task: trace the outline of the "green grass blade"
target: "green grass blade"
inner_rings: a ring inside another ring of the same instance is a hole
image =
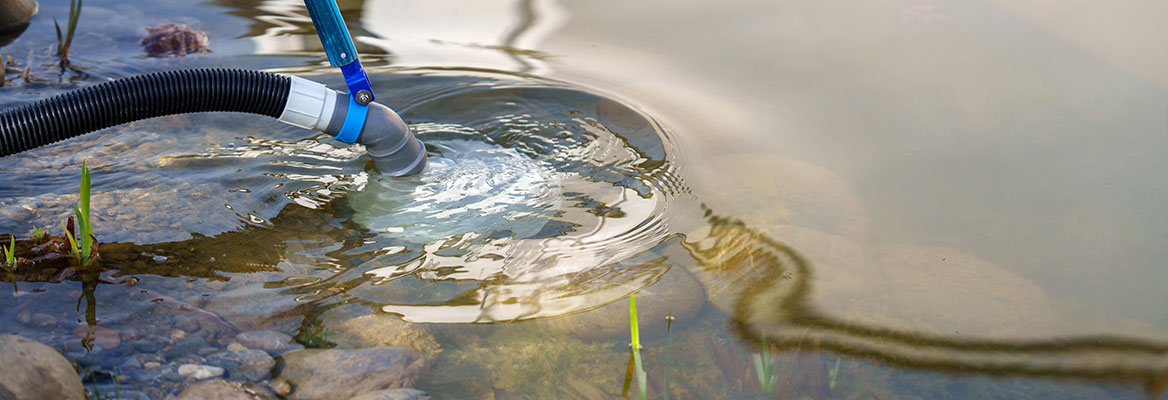
[[[637,316],[635,295],[629,295],[631,343],[638,386],[638,393],[637,398],[640,400],[647,400],[647,377],[643,365],[640,352],[639,327]]]
[[[57,56],[59,57],[63,55],[64,49],[64,41],[62,35],[61,29],[60,29],[58,21],[54,18],[53,20],[56,31],[57,41]]]
[[[90,217],[91,191],[91,185],[90,172],[85,161],[83,161],[80,185],[80,206],[74,206],[78,228],[80,255],[83,262],[88,260],[92,256],[95,238]]]
[[[15,268],[15,237],[10,235],[10,243],[9,247],[5,249],[5,260],[6,266],[10,271]]]

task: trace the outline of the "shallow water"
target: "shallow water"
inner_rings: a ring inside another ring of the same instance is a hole
[[[401,112],[437,164],[420,178],[378,177],[360,149],[258,117],[228,114],[179,116],[142,121],[0,160],[0,232],[24,233],[34,225],[54,229],[71,213],[81,159],[94,168],[94,219],[109,273],[71,277],[62,283],[21,282],[0,300],[0,330],[44,340],[95,372],[85,380],[91,388],[108,388],[115,374],[126,388],[160,398],[190,383],[157,376],[128,359],[147,355],[192,362],[226,346],[236,330],[279,330],[307,347],[356,348],[388,344],[415,346],[430,358],[430,371],[415,384],[439,398],[611,398],[621,394],[628,356],[627,295],[637,292],[651,393],[684,398],[758,398],[749,356],[764,344],[777,353],[778,398],[1140,398],[1159,396],[1168,372],[1163,258],[1166,227],[1156,205],[1166,204],[1164,77],[1155,67],[1162,57],[1127,45],[1167,33],[1145,17],[1161,6],[1047,6],[1034,2],[935,3],[750,2],[734,4],[517,1],[461,4],[374,2],[341,4],[383,102]],[[300,4],[294,1],[118,4],[87,2],[74,61],[92,68],[78,72],[41,69],[41,81],[0,88],[2,107],[108,79],[162,69],[226,65],[298,74],[339,87]],[[184,58],[148,59],[140,56],[138,28],[164,20],[193,23],[211,32],[213,53]],[[34,66],[50,61],[51,19],[64,11],[42,4],[43,11],[20,39],[0,50]],[[401,342],[387,332],[398,318],[430,339]],[[81,347],[83,336],[99,337],[97,350]],[[134,289],[118,283],[121,274],[138,278]],[[1107,21],[1083,25],[1084,15],[1105,15]],[[202,341],[175,339],[175,328]]]

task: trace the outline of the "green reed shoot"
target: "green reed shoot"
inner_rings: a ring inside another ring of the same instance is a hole
[[[54,25],[56,29],[57,41],[57,55],[60,61],[60,65],[63,69],[68,66],[69,62],[68,58],[71,45],[81,12],[82,4],[82,0],[70,0],[70,12],[66,30],[64,37],[62,35],[61,29],[56,19],[54,17]]]
[[[15,249],[15,237],[10,235],[10,243],[8,247],[0,250],[4,250],[5,254],[5,261],[4,268],[10,272],[14,271],[16,266]]]
[[[96,240],[90,218],[90,194],[91,190],[90,173],[85,162],[83,162],[80,186],[80,206],[74,204],[75,217],[79,228],[78,237],[75,237],[73,232],[66,227],[66,235],[71,247],[71,251],[78,259],[83,266],[89,263],[96,246]]]
[[[636,397],[639,400],[647,400],[647,377],[644,369],[640,352],[639,327],[637,317],[636,304],[635,295],[629,295],[630,322],[631,338],[631,346],[634,359],[636,376],[638,387],[638,393]]]
[[[762,353],[757,353],[753,354],[753,360],[761,392],[769,394],[773,392],[777,382],[777,378],[774,374],[775,365],[777,360],[770,356],[769,347],[764,337],[762,347]]]
[[[31,238],[38,243],[43,241],[48,238],[47,232],[34,225],[30,234]]]
[[[829,390],[833,390],[836,385],[839,371],[840,367],[840,359],[838,358],[834,361],[834,365],[831,371],[829,371]]]

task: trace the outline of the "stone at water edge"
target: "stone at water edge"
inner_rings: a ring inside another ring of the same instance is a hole
[[[292,383],[295,389],[287,398],[295,400],[318,400],[344,399],[372,391],[413,386],[427,367],[427,361],[415,350],[402,347],[388,347],[354,350],[332,350],[310,349],[284,354],[284,366],[278,377]]]
[[[46,345],[23,337],[11,335],[0,335],[0,375],[0,392],[17,399],[44,399],[81,400],[87,398],[82,384],[72,365],[62,355]]]
[[[6,33],[16,29],[37,14],[39,9],[37,2],[34,0],[0,0],[0,33]],[[0,72],[2,72],[3,63],[0,63]]]

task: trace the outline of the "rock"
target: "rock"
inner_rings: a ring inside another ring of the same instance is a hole
[[[99,326],[94,326],[82,325],[73,330],[74,334],[86,340],[91,340],[95,343],[99,344],[106,349],[110,349],[118,347],[121,342],[118,333],[111,329]]]
[[[277,395],[282,397],[288,395],[292,389],[291,385],[288,381],[278,378],[270,380],[269,385],[270,389]]]
[[[237,344],[246,348],[263,350],[268,352],[273,355],[278,355],[288,351],[303,348],[299,344],[294,343],[291,336],[280,332],[270,331],[247,331],[238,333],[232,340],[232,344]]]
[[[209,355],[206,359],[208,364],[224,368],[227,372],[227,377],[231,379],[238,379],[250,381],[260,381],[268,378],[276,361],[265,351],[257,349],[245,349],[233,351],[221,352]]]
[[[207,346],[206,342],[203,338],[197,337],[187,337],[187,338],[176,341],[172,348],[164,351],[165,356],[169,359],[173,359],[189,355],[196,354],[201,349]]]
[[[431,399],[429,394],[420,390],[409,388],[401,388],[397,389],[389,389],[366,393],[349,399],[350,400],[427,400]]]
[[[941,247],[902,245],[890,245],[873,248],[873,252],[882,272],[886,275],[887,286],[878,292],[883,295],[858,304],[849,314],[862,321],[866,319],[876,324],[927,333],[948,335],[956,333],[984,338],[1003,338],[1038,337],[1065,332],[1057,305],[1047,297],[1040,286],[1002,267],[957,250]]]
[[[40,343],[23,337],[11,335],[0,335],[0,374],[0,397],[20,399],[87,399],[86,394],[79,377],[68,360],[50,347]]]
[[[206,33],[185,24],[163,24],[156,27],[147,27],[148,35],[140,42],[145,48],[147,55],[151,57],[184,56],[189,53],[197,52],[205,49],[209,44],[209,38]]]
[[[665,336],[667,317],[671,311],[674,318],[671,328],[673,332],[691,322],[700,310],[705,298],[701,286],[687,271],[679,267],[673,267],[661,277],[659,281],[637,292],[638,324],[642,340],[649,340]],[[545,321],[550,330],[562,333],[567,333],[584,340],[610,340],[614,339],[627,341],[629,337],[629,308],[627,299],[623,298],[596,309]]]
[[[200,383],[190,386],[178,396],[177,400],[263,400],[272,398],[263,393],[245,388],[238,384],[221,380],[216,380]]]
[[[200,327],[196,318],[192,317],[179,317],[174,323],[174,327],[182,330],[186,332],[193,332],[198,331]]]
[[[53,316],[43,313],[35,313],[31,318],[31,322],[32,326],[40,328],[52,328],[57,326],[57,320]]]
[[[208,365],[184,364],[178,367],[178,372],[180,375],[199,380],[206,379],[223,375],[225,371],[223,368]]]
[[[13,31],[25,24],[34,16],[38,13],[39,8],[36,0],[5,0],[0,2],[0,33],[5,33]],[[4,66],[0,62],[0,70]],[[25,29],[22,26],[20,30]]]
[[[365,315],[352,317],[347,315],[344,311],[339,311],[328,316],[324,322],[328,327],[331,333],[328,337],[329,341],[337,344],[338,349],[352,349],[401,346],[411,348],[418,351],[426,358],[432,358],[441,351],[437,340],[426,330],[420,326],[403,321],[396,317],[380,314]],[[358,306],[367,312],[368,307]]]
[[[787,247],[800,256],[810,269],[810,277],[806,280],[810,287],[810,292],[803,300],[809,305],[815,306],[818,310],[831,314],[841,313],[857,301],[862,301],[878,294],[884,284],[886,274],[879,266],[868,248],[844,236],[825,233],[798,226],[767,226],[759,229],[767,238]],[[788,271],[785,267],[784,272],[791,272],[786,277],[793,279],[799,272],[793,269]],[[714,304],[727,313],[730,309],[720,301]]]
[[[716,180],[696,181],[694,189],[715,214],[742,219],[753,226],[797,225],[818,231],[856,239],[863,238],[870,229],[871,222],[859,197],[841,177],[821,167],[800,161],[767,155],[752,155],[736,154],[709,160],[711,170],[740,172],[735,174],[715,174]]]
[[[165,347],[167,343],[146,339],[142,339],[130,343],[137,352],[144,353],[153,353],[158,351]]]
[[[290,394],[289,399],[325,399],[348,398],[360,394],[377,390],[412,386],[424,371],[427,363],[420,353],[412,349],[401,347],[388,347],[354,350],[332,350],[310,349],[288,353],[283,356],[285,365],[278,377],[292,383],[297,388]]]
[[[298,304],[295,300],[296,296],[281,294],[275,290],[266,289],[258,285],[251,285],[217,294],[205,305],[204,309],[215,313],[241,330],[255,330],[292,331],[298,328],[300,321],[303,317],[298,313],[290,312]]]

